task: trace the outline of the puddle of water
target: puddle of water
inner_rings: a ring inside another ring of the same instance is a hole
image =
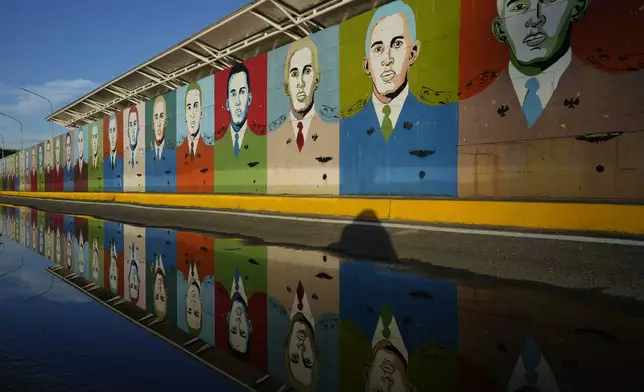
[[[83,282],[98,283],[106,293],[120,297],[163,322],[156,324],[182,331],[212,345],[222,355],[299,390],[312,391],[578,391],[613,390],[615,382],[624,390],[644,390],[644,382],[637,375],[644,361],[642,346],[644,321],[641,312],[558,289],[462,281],[431,275],[407,266],[348,259],[323,252],[262,245],[158,228],[148,228],[82,217],[67,216],[24,208],[3,207],[2,231],[7,253],[0,254],[0,274],[20,266],[18,254],[26,255],[29,265],[0,279],[0,302],[13,303],[48,289],[51,276],[43,270],[48,262],[61,267],[61,275],[77,274]],[[117,332],[110,326],[100,326],[86,297],[58,281],[57,287],[32,303],[65,303],[65,307],[34,318],[18,321],[2,316],[0,323],[13,331],[6,339],[28,340],[38,324],[49,329],[51,339],[67,342],[58,350],[69,350],[91,333],[94,344],[85,345],[84,355],[91,357],[105,349],[123,357],[140,345],[114,336]],[[112,377],[105,366],[105,374],[83,368],[73,369],[68,378],[83,377],[85,383]],[[10,354],[15,362],[24,354],[17,343]],[[31,361],[43,363],[32,344]],[[16,275],[15,282],[8,287],[2,279]],[[65,327],[50,323],[53,318],[67,323]],[[76,325],[91,319],[95,327]],[[19,332],[23,323],[30,325],[26,332]],[[147,360],[166,362],[165,356]]]

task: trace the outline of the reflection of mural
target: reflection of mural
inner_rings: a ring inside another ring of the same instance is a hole
[[[215,294],[213,277],[214,267],[214,241],[211,237],[187,233],[177,233],[177,323],[180,328],[214,345],[214,294]]]
[[[103,169],[104,165],[103,150],[103,120],[94,122],[90,126],[89,141],[88,172],[88,191],[95,192],[102,192],[104,188],[103,183],[104,173]]]
[[[259,246],[247,246],[242,241],[222,239],[217,238],[215,245],[215,270],[216,284],[215,327],[216,347],[231,354],[262,371],[267,372],[267,306],[266,287],[267,251],[265,247]]]
[[[283,193],[334,194],[339,193],[339,126],[337,119],[319,116],[328,108],[338,108],[338,68],[332,65],[338,61],[338,27],[328,29],[304,39],[296,41],[287,47],[270,52],[268,56],[269,86],[284,86],[280,90],[269,90],[268,110],[272,128],[268,134],[267,147],[268,168],[267,179],[268,193],[278,194]],[[287,96],[288,104],[281,99],[279,95]]]
[[[270,374],[300,391],[338,391],[339,374],[338,357],[339,277],[339,259],[319,252],[268,247],[268,294],[268,369]]]
[[[38,252],[42,257],[46,257],[46,250],[45,245],[46,235],[45,237],[46,229],[46,216],[44,211],[38,211]]]
[[[237,63],[232,67],[216,74],[215,103],[216,137],[215,171],[215,193],[266,193],[266,104],[267,55],[264,54],[242,63]]]
[[[82,192],[87,191],[88,183],[87,151],[88,149],[88,134],[86,125],[76,131],[76,161],[74,171],[74,190],[77,192]]]
[[[74,137],[74,131],[70,129],[64,136],[64,161],[65,161],[63,169],[64,187],[64,191],[71,192],[75,190],[74,174],[75,170],[75,163],[74,152],[75,148]]]
[[[448,281],[432,280],[420,276],[400,274],[369,263],[343,262],[340,267],[340,349],[341,391],[373,390],[412,391],[454,390],[456,381],[456,355],[458,332],[457,292],[454,284]]]
[[[638,88],[644,81],[641,65],[633,67],[637,57],[642,58],[641,29],[637,33],[633,26],[642,24],[644,16],[634,10],[641,6],[640,1],[624,0],[618,8],[608,1],[573,0],[554,2],[515,2],[500,0],[483,4],[466,3],[462,10],[462,19],[472,21],[463,27],[460,52],[470,60],[480,49],[496,53],[505,50],[504,63],[498,64],[487,56],[462,64],[461,77],[470,78],[486,67],[488,76],[481,83],[467,84],[464,89],[472,87],[481,92],[460,102],[459,192],[460,196],[631,198],[644,191],[642,174],[644,166],[638,159],[640,147],[644,142],[642,130],[644,97]],[[611,31],[598,36],[595,31]]]
[[[38,253],[38,211],[32,209],[31,214],[30,220],[31,230],[31,250]],[[60,229],[64,232],[62,228]],[[5,232],[6,236],[6,229]],[[6,220],[5,223],[6,225]]]
[[[145,257],[145,228],[136,226],[124,225],[124,252],[124,298],[142,309],[146,309],[146,280]]]
[[[54,214],[53,221],[54,219],[54,232],[53,236],[54,242],[54,261],[56,265],[63,266],[64,262],[64,257],[63,253],[65,237],[64,239],[64,216],[61,214]]]
[[[159,96],[146,102],[146,124],[148,128],[146,132],[146,192],[176,192],[176,153],[175,149],[176,139],[176,93],[173,91],[163,96]],[[209,175],[214,175],[211,171]]]
[[[103,127],[104,133],[103,139],[104,185],[105,191],[112,192],[119,192],[123,191],[123,142],[120,141],[123,139],[122,122],[123,121],[121,112],[116,114],[104,117]]]
[[[63,240],[63,265],[67,270],[71,272],[75,272],[75,256],[76,252],[75,245],[75,220],[73,216],[65,215],[63,219],[63,233],[64,237]],[[39,238],[40,240],[40,233]]]
[[[89,237],[89,232],[88,219],[81,217],[75,217],[74,221],[75,239],[75,255],[76,267],[75,272],[88,280],[91,280],[90,250]]]
[[[214,169],[213,110],[212,111],[213,101],[214,77],[210,76],[183,87],[177,90],[177,114],[176,122],[177,126],[176,181],[178,191],[190,193],[213,192]]]
[[[124,290],[124,228],[123,224],[119,223],[104,221],[104,270],[103,275],[105,280],[103,287],[108,288],[114,294],[125,297]]]
[[[458,135],[458,104],[425,105],[419,101],[409,86],[408,72],[421,54],[421,37],[417,36],[416,17],[410,6],[398,0],[383,6],[373,13],[363,41],[351,26],[369,18],[368,13],[340,26],[340,44],[355,51],[362,47],[365,53],[362,65],[365,74],[371,79],[372,93],[361,109],[348,113],[341,121],[340,166],[341,194],[418,194],[455,196],[457,191],[456,146]]]
[[[147,228],[146,233],[146,275],[147,311],[155,315],[169,325],[176,326],[177,292],[177,278],[176,263],[177,253],[176,232],[169,230]]]
[[[104,244],[105,240],[104,235],[104,221],[97,219],[89,219],[89,246],[91,271],[90,280],[95,283],[100,285],[104,285]]]

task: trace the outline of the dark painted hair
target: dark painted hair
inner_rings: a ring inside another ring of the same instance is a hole
[[[249,92],[251,89],[251,82],[249,70],[247,68],[243,63],[235,63],[237,64],[233,65],[228,76],[227,87],[227,94],[228,94],[230,87],[230,82],[231,78],[236,74],[244,72],[246,75]]]

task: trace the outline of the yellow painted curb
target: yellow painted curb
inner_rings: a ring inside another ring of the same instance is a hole
[[[405,220],[435,223],[499,226],[538,229],[614,232],[629,234],[644,234],[644,205],[607,204],[492,201],[390,199],[378,198],[320,197],[221,195],[126,193],[58,192],[43,193],[18,192],[0,192],[0,195],[8,196],[89,201],[110,201],[128,204],[221,209],[345,217],[357,217],[367,210],[371,210],[371,216],[381,220]]]

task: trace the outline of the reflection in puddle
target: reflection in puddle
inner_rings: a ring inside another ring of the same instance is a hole
[[[317,251],[250,244],[245,241],[62,215],[22,208],[3,207],[3,235],[53,261],[65,275],[73,273],[104,288],[106,295],[121,297],[153,322],[147,325],[168,337],[173,329],[202,342],[190,352],[213,350],[234,363],[265,374],[300,391],[576,391],[611,390],[617,378],[623,390],[643,390],[641,381],[636,378],[644,359],[641,348],[644,318],[631,316],[632,309],[610,307],[607,301],[594,302],[568,293],[497,284],[488,287],[426,275],[417,267],[349,260]]]

